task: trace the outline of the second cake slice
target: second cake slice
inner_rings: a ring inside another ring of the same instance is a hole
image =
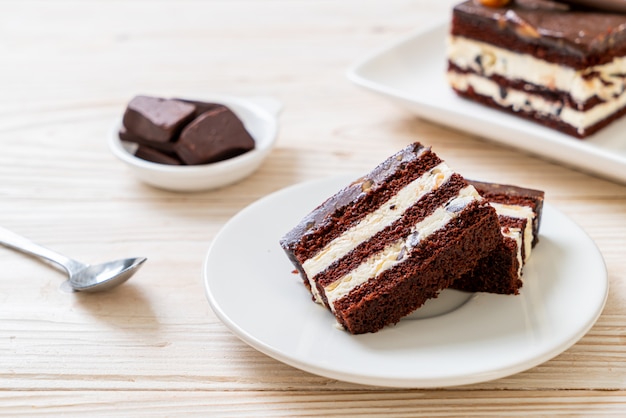
[[[494,250],[489,256],[480,261],[476,269],[467,273],[455,282],[452,287],[456,289],[472,292],[484,292],[502,294],[518,294],[523,284],[522,275],[523,267],[530,256],[532,248],[537,244],[542,213],[544,197],[544,191],[509,185],[483,182],[468,180],[477,190],[496,210],[504,239],[501,245]]]

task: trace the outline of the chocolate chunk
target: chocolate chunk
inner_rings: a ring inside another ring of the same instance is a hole
[[[175,165],[182,165],[182,162],[174,155],[169,154],[155,149],[150,147],[140,145],[135,152],[135,156],[144,160],[148,161],[162,164]]]
[[[240,119],[227,107],[221,107],[204,113],[195,119],[183,129],[174,149],[182,161],[189,165],[215,162],[234,157],[244,153],[254,148],[254,140],[246,130]]]
[[[177,98],[173,99],[176,100],[193,105],[197,108],[194,114],[194,118],[197,117],[206,112],[212,110],[219,108],[225,107],[224,105],[216,103],[185,99]]]
[[[138,143],[138,142],[143,140],[142,138],[128,131],[125,126],[122,125],[119,130],[118,133],[120,139],[124,141]]]
[[[184,124],[190,121],[194,116],[196,109],[194,105],[176,100],[145,96],[136,96],[129,103],[124,114],[123,123],[127,130],[135,135],[147,140],[159,142],[167,142],[173,139],[178,133]]]
[[[123,125],[119,130],[119,138],[124,141],[136,143],[145,146],[150,147],[163,152],[170,153],[174,153],[174,143],[170,141],[166,142],[160,142],[147,140],[136,135],[127,130]]]

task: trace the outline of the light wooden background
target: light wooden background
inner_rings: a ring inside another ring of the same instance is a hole
[[[411,0],[53,1],[0,1],[0,224],[87,263],[140,254],[150,260],[129,283],[105,295],[67,294],[58,290],[63,275],[27,257],[0,247],[0,416],[335,416],[380,415],[389,417],[478,416],[622,416],[626,415],[626,187],[551,163],[418,118],[348,83],[344,70],[366,54],[448,14],[453,1]],[[439,390],[388,390],[334,381],[296,370],[253,350],[233,336],[214,315],[206,302],[201,279],[202,262],[212,238],[232,215],[260,197],[297,182],[335,174],[364,171],[414,139],[431,145],[450,165],[470,177],[545,189],[548,201],[581,225],[595,241],[605,257],[611,285],[607,306],[597,324],[580,342],[554,359],[527,372],[487,383]],[[137,93],[199,97],[214,93],[275,96],[285,104],[277,146],[264,166],[251,178],[224,190],[191,194],[167,193],[141,184],[107,151],[106,138],[128,100]]]

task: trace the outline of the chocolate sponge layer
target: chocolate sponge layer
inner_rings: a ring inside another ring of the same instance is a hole
[[[382,273],[377,279],[365,283],[334,304],[335,314],[340,324],[351,333],[358,334],[377,331],[387,325],[396,323],[402,318],[421,306],[429,299],[437,296],[440,291],[448,287],[461,275],[475,268],[479,260],[485,257],[497,247],[502,239],[494,209],[477,202],[473,202],[445,227],[428,238],[410,254],[409,258],[395,267]]]

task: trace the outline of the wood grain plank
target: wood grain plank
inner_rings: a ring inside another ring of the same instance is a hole
[[[58,290],[64,275],[30,258],[0,247],[0,416],[386,416],[391,417],[626,416],[626,187],[424,120],[350,84],[344,73],[358,59],[414,30],[448,18],[454,0],[346,0],[342,1],[292,0],[71,1],[6,0],[0,14],[0,49],[5,65],[0,66],[0,224],[88,263],[130,255],[145,255],[150,260],[128,284],[103,295],[66,294]],[[355,385],[305,373],[253,350],[229,332],[208,307],[202,283],[202,263],[212,239],[233,215],[261,197],[300,181],[345,174],[360,175],[403,146],[417,140],[432,146],[451,166],[471,178],[512,183],[545,190],[547,201],[583,227],[601,250],[609,272],[610,292],[605,311],[590,332],[567,351],[531,370],[491,382],[437,390],[397,390]],[[226,189],[188,194],[166,192],[141,184],[108,151],[106,141],[130,97],[139,93],[201,98],[212,93],[273,96],[285,103],[277,146],[256,175]]]
[[[508,391],[447,391],[441,392],[421,391],[363,392],[321,392],[315,391],[292,393],[278,391],[248,392],[221,392],[217,391],[183,392],[169,390],[165,391],[134,391],[126,394],[102,391],[42,392],[26,392],[0,393],[0,401],[3,405],[3,412],[15,417],[22,416],[83,416],[87,413],[91,416],[166,416],[165,411],[176,411],[176,416],[265,417],[350,417],[356,416],[417,417],[543,417],[549,416],[578,417],[622,417],[626,411],[626,393],[622,391],[614,392],[573,391],[525,391],[523,397],[512,396]]]

